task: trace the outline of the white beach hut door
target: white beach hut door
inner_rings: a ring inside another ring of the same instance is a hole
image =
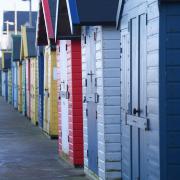
[[[86,97],[87,105],[86,114],[88,122],[88,150],[87,154],[88,158],[88,163],[89,169],[93,171],[94,173],[98,174],[98,156],[97,137],[97,109],[96,94],[97,96],[96,90],[97,92],[96,83],[96,46],[94,32],[92,29],[88,29],[87,27],[86,46],[86,50],[87,70],[87,93]]]
[[[142,14],[138,16],[131,19],[129,23],[129,38],[125,43],[123,40],[125,36],[121,35],[122,43],[122,60],[124,63],[124,73],[123,73],[126,86],[126,92],[122,93],[125,97],[124,104],[122,104],[123,108],[121,108],[126,110],[124,118],[125,128],[122,127],[122,163],[122,173],[123,179],[138,180],[142,180],[146,179],[146,173],[145,168],[147,168],[145,159],[146,147],[146,137],[148,130],[147,110],[146,89],[146,28],[146,14]]]
[[[62,149],[64,153],[68,154],[69,152],[69,130],[68,113],[68,89],[67,72],[67,58],[66,41],[61,41],[60,44],[60,60],[61,78],[61,108],[62,128]]]

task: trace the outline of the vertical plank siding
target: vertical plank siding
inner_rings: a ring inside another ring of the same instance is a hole
[[[179,93],[180,81],[179,75],[180,71],[180,60],[179,62],[180,54],[180,42],[179,44],[180,34],[179,22],[180,14],[180,3],[176,3],[172,4],[165,4],[161,6],[160,13],[161,11],[160,28],[160,80],[161,84],[160,89],[160,126],[161,131],[160,135],[161,141],[160,140],[161,150],[161,158],[160,156],[161,164],[161,179],[166,180],[176,179],[180,179],[180,171],[179,173],[180,165],[179,153],[180,151],[180,145],[179,141],[180,127],[179,119],[180,115],[179,107],[180,103],[180,97]]]
[[[145,141],[143,155],[145,166],[141,170],[142,172],[144,168],[143,177],[150,180],[160,179],[160,173],[159,169],[160,167],[159,160],[160,162],[159,145],[159,10],[159,6],[158,1],[154,0],[149,0],[147,1],[141,0],[139,1],[135,0],[125,2],[122,14],[121,25],[120,30],[122,34],[122,47],[121,70],[121,82],[122,86],[121,91],[121,113],[122,131],[122,135],[121,139],[122,143],[122,179],[127,180],[132,179],[131,174],[131,163],[130,138],[126,135],[130,133],[129,129],[125,122],[125,115],[128,109],[128,99],[126,91],[127,91],[129,86],[128,83],[127,71],[128,73],[128,64],[125,62],[130,58],[129,49],[129,45],[130,41],[129,36],[129,25],[130,19],[144,13],[147,14],[147,33],[146,42],[145,42],[147,46],[146,55],[147,60],[146,65],[146,73],[147,79],[146,86],[147,100],[146,98],[147,112],[147,117],[150,123],[150,131],[145,131],[144,136]]]

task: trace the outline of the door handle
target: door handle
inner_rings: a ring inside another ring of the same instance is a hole
[[[140,109],[138,109],[134,108],[133,111],[133,115],[136,115],[138,113],[139,114],[141,112]]]

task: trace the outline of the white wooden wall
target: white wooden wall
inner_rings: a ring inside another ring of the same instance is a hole
[[[100,96],[100,100],[97,105],[98,119],[97,117],[98,135],[98,161],[99,179],[111,179],[120,178],[121,174],[121,155],[120,132],[120,32],[114,28],[110,27],[101,27],[90,27],[97,29],[96,50],[96,68],[97,88],[97,92]],[[83,109],[84,131],[84,160],[85,172],[88,173],[88,157],[87,159],[88,140],[86,110],[86,104],[84,104]],[[85,29],[83,26],[82,31],[82,65],[83,87],[83,96],[87,95],[86,94],[86,88],[84,83],[86,78],[86,57],[85,59],[86,46],[84,42],[83,34],[85,34]]]
[[[145,153],[146,162],[147,162],[146,174],[148,178],[153,180],[160,179],[160,173],[159,168],[160,164],[159,147],[159,4],[158,0],[127,0],[124,5],[120,26],[121,30],[128,28],[128,21],[130,14],[136,14],[136,8],[144,3],[147,7],[147,21],[147,65],[146,69],[147,75],[146,89],[147,95],[147,115],[150,122],[150,130],[146,134],[147,141],[146,142],[147,149]],[[121,97],[121,103],[125,97],[122,92]],[[122,123],[124,121],[123,116],[121,116]],[[122,72],[126,71],[122,66]],[[127,157],[123,157],[127,161]],[[124,82],[122,78],[122,85]]]

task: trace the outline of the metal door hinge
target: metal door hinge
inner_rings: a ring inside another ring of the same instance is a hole
[[[146,13],[146,25],[148,25],[148,15]]]
[[[94,39],[96,42],[97,38],[97,32],[94,32]]]
[[[96,120],[98,118],[98,114],[96,110]]]
[[[95,93],[95,103],[99,103],[99,94],[97,93]]]
[[[88,116],[88,109],[86,109],[86,116]]]
[[[66,52],[68,48],[68,47],[67,43],[66,46]]]
[[[95,78],[95,87],[97,87],[97,78]]]
[[[120,48],[120,52],[122,55],[122,48]]]
[[[87,149],[87,157],[89,157],[89,151]]]
[[[84,44],[86,44],[86,35],[84,35]]]
[[[70,142],[70,138],[68,134],[68,142]]]
[[[87,79],[85,79],[85,87],[87,87]]]
[[[87,99],[86,101],[86,96],[84,96],[83,101],[83,103],[86,103]]]

